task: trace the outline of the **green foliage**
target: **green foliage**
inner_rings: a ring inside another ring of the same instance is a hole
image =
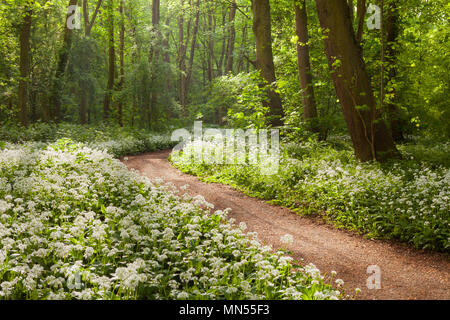
[[[154,26],[151,7],[143,0],[125,1],[125,16],[121,17],[118,8],[120,1],[112,1],[112,14],[104,1],[89,36],[85,36],[84,23],[81,30],[74,30],[68,63],[60,92],[63,120],[74,123],[81,122],[80,111],[82,100],[86,102],[87,123],[95,124],[104,121],[119,122],[119,105],[123,107],[122,121],[125,125],[154,130],[164,130],[167,123],[184,123],[200,118],[209,123],[239,127],[261,127],[265,125],[267,109],[262,106],[265,96],[252,65],[255,59],[250,0],[237,0],[238,9],[234,22],[229,21],[230,1],[201,1],[199,27],[193,54],[191,58],[193,23],[195,19],[194,1],[181,4],[179,0],[161,0],[161,17],[159,26]],[[425,135],[447,139],[450,135],[450,115],[448,106],[450,87],[447,71],[450,67],[449,52],[449,22],[450,9],[447,1],[396,0],[399,34],[393,46],[395,54],[393,62],[384,64],[386,78],[393,70],[394,76],[385,82],[385,103],[393,105],[398,109],[402,129],[405,134]],[[41,1],[7,0],[0,5],[0,124],[15,124],[18,117],[19,58],[20,54],[19,35],[26,3],[33,9],[31,43],[32,67],[29,74],[28,110],[30,122],[52,120],[49,101],[58,62],[57,58],[62,45],[62,32],[66,23],[67,1]],[[310,124],[304,121],[298,78],[294,11],[292,0],[271,1],[273,51],[277,77],[276,89],[281,93],[285,115],[285,125],[300,137],[305,135]],[[310,57],[315,95],[319,117],[316,124],[326,136],[346,134],[347,130],[335,91],[324,49],[323,39],[314,1],[307,1]],[[369,30],[364,23],[362,44],[364,58],[377,101],[380,101],[381,40],[379,30]],[[103,108],[108,72],[108,14],[114,15],[116,65],[115,84],[112,97],[111,119],[104,119]],[[189,64],[192,58],[192,74],[188,88],[188,106],[180,106],[180,76],[187,71],[180,71],[180,40],[179,20],[182,16],[184,20],[183,34],[186,50],[185,63]],[[235,31],[233,59],[233,72],[226,74],[225,67],[228,53],[231,25]],[[121,21],[125,25],[124,54],[124,79],[119,75],[120,45],[119,40]],[[88,1],[88,9],[91,19],[97,2]],[[385,17],[391,0],[385,0]]]
[[[230,126],[241,128],[263,128],[266,123],[266,116],[268,112],[268,107],[264,106],[263,102],[267,100],[267,92],[262,84],[265,82],[260,76],[258,72],[254,72],[249,74],[242,74],[242,73],[235,77],[228,76],[228,80],[230,80],[237,90],[234,94],[236,94],[236,102],[228,107],[228,115]]]
[[[56,141],[60,139],[69,139],[72,141],[83,143],[92,148],[106,150],[117,157],[154,151],[168,149],[174,146],[176,143],[171,141],[169,134],[160,134],[144,130],[133,128],[114,126],[84,126],[65,123],[56,125],[40,123],[36,123],[26,128],[22,128],[14,126],[4,126],[0,128],[0,141],[16,143],[28,143],[32,142],[41,143],[42,148],[47,143]]]
[[[450,168],[450,142],[440,142],[435,139],[429,138],[425,139],[420,137],[419,139],[413,140],[400,146],[400,148],[403,152],[407,158],[412,158],[418,161],[426,163],[434,168],[441,166],[448,168]]]
[[[399,45],[400,54],[398,60],[400,70],[398,86],[399,98],[409,115],[409,119],[415,119],[416,123],[410,123],[415,132],[424,132],[435,137],[450,138],[450,110],[449,106],[450,94],[450,80],[447,73],[450,68],[450,27],[449,23],[450,15],[450,7],[447,1],[417,2],[414,7],[409,10],[402,10],[402,17],[403,31],[400,36]]]
[[[298,69],[297,52],[296,47],[298,39],[295,35],[295,20],[293,6],[293,1],[282,0],[273,5],[274,23],[273,27],[274,39],[273,47],[278,80],[277,85],[283,99],[283,104],[286,115],[285,122],[286,126],[298,134],[299,139],[308,134],[308,128],[310,124],[305,121],[302,108]],[[308,44],[310,52],[311,71],[313,76],[313,85],[315,93],[316,106],[318,113],[317,126],[324,134],[325,139],[328,135],[345,133],[347,130],[331,78],[328,62],[324,52],[324,47],[321,33],[317,31],[321,28],[315,9],[315,3],[307,1],[308,21],[309,34],[310,38]]]
[[[393,64],[385,63],[384,67],[386,76],[394,69],[394,76],[389,82],[385,79],[386,103],[394,104],[400,112],[398,116],[401,122],[402,129],[405,134],[428,135],[437,138],[450,138],[450,118],[449,113],[450,87],[447,71],[450,67],[449,42],[449,26],[450,8],[447,1],[437,0],[438,1],[403,0],[395,1],[399,17],[398,26],[398,37],[392,45],[394,50]],[[379,100],[381,78],[380,73],[381,39],[379,30],[367,30],[365,27],[362,44],[366,65],[372,80],[372,84],[377,101]],[[390,1],[385,1],[385,15]]]
[[[448,155],[450,150],[448,144],[437,144],[428,161],[422,153],[426,146],[405,145],[405,161],[383,165],[375,163],[360,163],[354,159],[351,146],[345,141],[333,137],[330,144],[313,140],[284,144],[278,173],[271,176],[262,175],[256,166],[248,165],[210,165],[203,163],[196,163],[184,158],[172,158],[174,165],[183,171],[203,177],[207,181],[230,184],[247,193],[290,208],[302,214],[318,214],[325,220],[338,226],[364,233],[371,237],[394,239],[412,244],[417,248],[448,252],[450,248],[450,200],[450,181]],[[436,164],[439,152],[443,163]],[[420,158],[414,158],[414,154],[421,154]]]
[[[211,92],[207,95],[210,97],[202,109],[203,119],[208,122],[227,123],[230,127],[245,128],[260,128],[265,127],[268,108],[262,104],[267,99],[267,95],[263,85],[264,81],[257,71],[249,73],[240,73],[236,75],[228,75],[216,78],[213,82]]]

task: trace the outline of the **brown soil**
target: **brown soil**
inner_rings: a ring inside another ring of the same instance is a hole
[[[290,233],[294,238],[293,244],[288,247],[295,260],[315,264],[323,273],[330,274],[333,270],[337,272],[337,277],[345,281],[344,292],[353,295],[355,288],[361,288],[358,299],[441,299],[450,300],[450,260],[442,254],[419,251],[406,245],[377,240],[370,240],[358,235],[321,223],[318,219],[300,216],[287,209],[268,204],[262,200],[249,197],[228,186],[201,182],[195,177],[182,173],[171,166],[167,159],[171,151],[162,151],[138,156],[130,156],[124,163],[129,167],[137,170],[150,179],[162,178],[178,187],[188,184],[187,194],[194,196],[200,194],[218,210],[233,209],[228,217],[236,219],[236,223],[245,222],[249,231],[256,232],[261,242],[276,249],[281,247],[280,237]],[[366,268],[371,265],[378,265],[381,269],[381,289],[368,289],[366,283],[369,276]]]

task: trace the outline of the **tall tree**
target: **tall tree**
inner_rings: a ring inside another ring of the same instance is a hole
[[[235,21],[237,6],[236,0],[233,0],[231,6],[229,18],[229,26],[228,43],[227,48],[226,63],[225,73],[233,72],[233,64],[235,41],[236,36]]]
[[[275,90],[273,86],[276,81],[274,61],[273,60],[271,28],[271,17],[269,0],[252,0],[253,24],[253,30],[255,35],[256,45],[256,63],[258,68],[261,72],[261,76],[268,82],[267,90],[268,102],[264,103],[269,107],[270,124],[274,126],[282,126],[283,122],[282,119],[284,116],[281,97]]]
[[[356,157],[363,161],[375,160],[382,161],[401,156],[396,148],[392,137],[385,123],[381,118],[379,110],[377,110],[376,103],[362,56],[361,48],[356,40],[351,21],[347,1],[343,0],[316,0],[319,19],[323,30],[328,30],[325,40],[325,49],[329,64],[333,72],[333,80],[337,94],[339,98],[350,135],[352,139]]]
[[[157,60],[159,54],[161,42],[160,44],[161,37],[160,30],[160,0],[153,0],[152,3],[152,25],[153,29],[152,36],[152,44],[150,47],[150,59],[153,60],[153,59]]]
[[[187,97],[189,89],[189,87],[191,83],[193,68],[195,54],[195,50],[197,45],[197,38],[199,26],[200,8],[200,0],[197,0],[194,8],[195,12],[195,23],[194,21],[192,40],[190,50],[189,61],[186,78],[186,84],[185,82],[186,87],[184,91],[186,96],[185,101],[187,101]]]
[[[83,0],[83,8],[84,30],[85,38],[89,39],[99,11],[101,7],[103,0],[98,0],[92,17],[89,16],[89,11],[88,0]],[[88,111],[88,96],[89,86],[86,81],[80,81],[79,88],[80,86],[80,101],[79,116],[81,125],[87,122],[86,114]],[[83,73],[87,74],[89,72],[90,62],[90,51],[86,50],[81,64],[80,66],[83,72]],[[85,47],[82,50],[89,49]]]
[[[108,56],[109,64],[108,73],[108,81],[104,99],[103,111],[104,115],[104,120],[108,119],[110,115],[110,111],[113,92],[114,88],[115,72],[115,65],[116,61],[115,52],[115,31],[114,24],[115,26],[114,17],[114,0],[108,0],[107,11],[108,37],[109,37],[108,44],[109,42]]]
[[[171,57],[170,48],[170,41],[169,41],[171,34],[171,30],[169,26],[170,24],[171,16],[169,13],[165,19],[164,26],[166,30],[162,36],[161,42],[162,50],[163,50],[162,57],[163,64],[166,69],[170,69]],[[170,70],[169,71],[165,76],[165,86],[167,94],[168,97],[173,90],[173,86],[172,81],[170,77]]]
[[[32,8],[32,4],[27,1],[24,8],[23,20],[20,29],[20,68],[19,91],[18,97],[19,117],[20,124],[27,127],[29,121],[28,118],[28,93],[30,69],[30,41],[32,22],[32,17],[33,13]]]
[[[52,119],[58,122],[62,120],[61,113],[61,94],[63,86],[63,80],[69,57],[69,53],[72,45],[72,35],[73,31],[67,24],[68,18],[70,17],[71,13],[68,12],[65,20],[64,21],[64,35],[63,44],[59,51],[58,58],[57,67],[53,83],[52,91],[50,99],[50,107]],[[68,8],[72,7],[77,5],[78,0],[69,0]]]
[[[244,63],[245,57],[248,57],[248,52],[247,54],[248,48],[248,25],[247,23],[243,23],[242,30],[241,42],[239,50],[240,51],[239,58],[237,65],[237,71],[238,73],[245,69],[248,73],[249,72],[248,68],[245,68]],[[249,65],[248,61],[246,61],[246,65],[248,66]]]
[[[386,54],[387,74],[386,81],[388,85],[392,81],[393,81],[397,74],[396,64],[397,48],[397,40],[399,33],[399,15],[396,1],[391,0],[388,4],[388,9],[386,17],[385,29],[386,41]],[[387,101],[386,108],[391,131],[395,142],[404,140],[402,129],[402,125],[400,117],[400,112],[398,107],[392,100],[392,98]],[[389,94],[394,95],[395,93],[395,88],[391,86],[389,90]]]
[[[185,3],[184,0],[180,0],[181,2],[181,10],[178,22],[178,31],[179,35],[178,42],[178,66],[180,74],[178,82],[178,93],[180,104],[182,107],[185,116],[187,112],[187,108],[186,93],[185,91],[186,87],[186,61],[187,45],[185,44],[184,35],[185,22],[184,19],[184,7]],[[189,24],[188,29],[189,31]]]
[[[125,64],[124,60],[125,48],[125,25],[124,8],[125,4],[124,0],[120,0],[119,12],[120,14],[120,24],[119,47],[119,64],[120,71],[119,69],[120,74],[119,79],[118,88],[121,93],[124,89],[125,73]],[[118,102],[118,122],[120,126],[123,126],[123,98],[122,96]]]
[[[217,69],[217,75],[222,77],[223,73],[223,66],[227,49],[226,47],[227,43],[226,31],[224,28],[223,34],[221,51],[219,59],[216,61]],[[226,26],[226,19],[228,10],[228,6],[226,6],[222,8],[222,26]]]
[[[348,0],[348,4],[349,8],[350,18],[353,24],[353,22],[355,17],[354,16],[354,0]]]
[[[102,0],[98,0],[97,3],[96,7],[92,16],[90,20],[89,18],[88,1],[89,0],[83,0],[83,6],[84,26],[85,36],[88,37],[90,36],[92,28],[93,28],[95,21],[103,1]]]
[[[208,80],[211,85],[214,77],[214,65],[213,67],[215,57],[215,53],[214,49],[215,45],[214,36],[216,24],[216,20],[213,0],[207,4],[209,5],[207,14],[208,18],[208,61],[207,65],[208,71],[207,70]]]
[[[364,27],[364,23],[365,19],[364,18],[367,11],[366,0],[357,0],[357,19],[358,23],[356,39],[357,43],[361,43]]]
[[[187,115],[187,104],[188,92],[192,74],[197,37],[199,25],[200,9],[200,0],[197,0],[192,8],[194,12],[194,17],[193,30],[191,30],[192,20],[193,16],[190,16],[187,25],[187,38],[184,37],[184,16],[183,11],[180,15],[178,24],[179,32],[179,50],[178,54],[180,75],[179,82],[179,98],[183,111],[184,115]],[[190,44],[191,44],[188,64],[186,64],[187,50]],[[184,0],[181,0],[181,5],[184,6]],[[191,31],[192,33],[192,42],[191,39]]]
[[[310,60],[309,47],[308,24],[307,19],[306,0],[294,0],[296,28],[296,34],[298,38],[297,48],[298,64],[298,68],[304,115],[305,119],[309,122],[309,129],[315,133],[320,133],[320,129],[317,122],[318,120],[318,116],[314,91]],[[321,136],[320,139],[324,139],[326,137]]]
[[[151,69],[151,80],[150,99],[149,114],[148,118],[150,127],[152,125],[158,96],[156,85],[158,74],[158,70],[159,58],[161,47],[160,17],[160,0],[152,0],[152,42],[150,46],[149,62]]]

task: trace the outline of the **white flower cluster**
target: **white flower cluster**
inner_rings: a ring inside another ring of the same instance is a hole
[[[42,150],[10,145],[0,153],[0,299],[245,299],[335,299],[340,296],[320,276],[319,270],[310,267],[294,269],[291,259],[260,245],[254,234],[243,235],[244,226],[238,228],[226,218],[227,210],[207,215],[208,205],[201,196],[185,200],[176,196],[169,187],[155,185],[134,171],[130,171],[110,154],[64,141]]]
[[[307,165],[302,161],[298,164],[298,169],[306,167],[315,174],[309,174],[296,181],[295,189],[300,193],[309,194],[323,203],[323,209],[328,209],[330,214],[342,212],[350,216],[354,215],[359,224],[369,227],[378,225],[377,233],[384,234],[410,242],[419,247],[432,248],[441,250],[450,249],[450,172],[448,168],[440,167],[432,169],[424,164],[407,167],[395,164],[391,170],[384,169],[375,164],[356,165],[352,162],[344,164],[338,160],[332,161],[323,160],[315,163],[310,161]]]
[[[261,175],[257,165],[225,165],[198,161],[193,157],[173,156],[172,163],[183,171],[203,176],[208,176],[209,180],[241,186],[258,197],[271,199],[288,207],[297,207],[304,203],[309,205],[300,207],[305,213],[321,211],[325,212],[328,220],[335,220],[341,225],[380,237],[395,239],[410,243],[417,247],[446,252],[450,249],[450,171],[447,164],[450,150],[450,143],[442,142],[430,147],[419,144],[413,148],[409,146],[409,150],[417,149],[422,153],[431,153],[438,156],[436,161],[429,161],[432,156],[420,161],[412,157],[404,150],[405,159],[394,164],[363,163],[356,161],[351,151],[347,150],[339,151],[323,142],[305,141],[293,143],[284,143],[278,174],[268,178]],[[208,142],[208,148],[213,149],[219,154],[223,153],[225,147],[220,143]],[[330,137],[330,142],[341,145],[345,144],[342,137]],[[284,236],[281,241],[285,246],[292,241]]]

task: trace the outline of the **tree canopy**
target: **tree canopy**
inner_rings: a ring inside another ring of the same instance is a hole
[[[325,141],[330,134],[348,134],[352,137],[356,156],[362,160],[392,158],[398,155],[394,144],[409,135],[425,135],[443,138],[450,137],[449,111],[449,24],[450,6],[446,1],[400,0],[368,1],[230,0],[2,0],[0,4],[0,121],[4,124],[18,122],[25,126],[35,122],[106,123],[159,130],[170,124],[185,125],[197,119],[213,124],[234,127],[252,127],[273,126],[303,134],[314,134]]]

